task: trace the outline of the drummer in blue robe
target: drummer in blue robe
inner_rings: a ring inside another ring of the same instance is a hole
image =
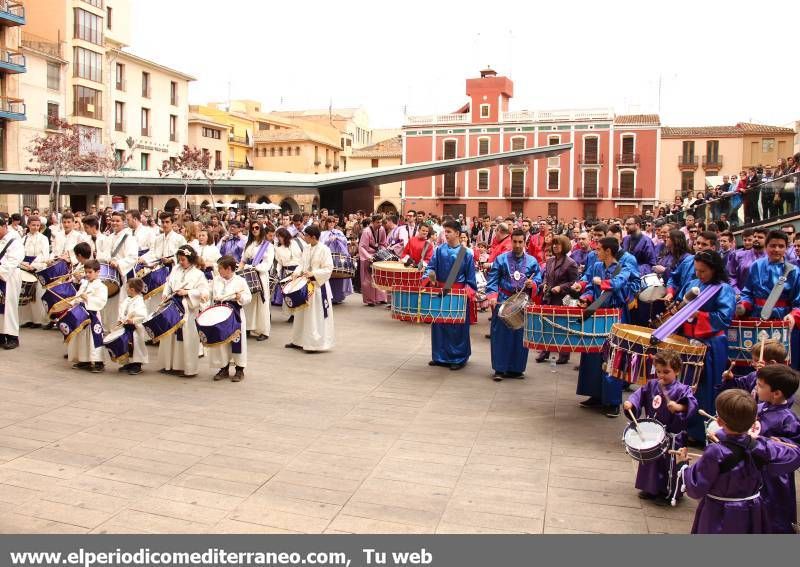
[[[772,320],[784,319],[792,326],[791,339],[791,363],[793,368],[800,369],[800,334],[796,323],[800,321],[800,269],[785,260],[785,256],[788,245],[788,236],[781,231],[774,230],[768,234],[766,244],[766,256],[756,260],[751,264],[744,284],[741,290],[741,301],[736,310],[737,317],[746,317],[759,318],[762,314],[762,309],[770,293],[780,278],[786,273],[786,281],[780,296],[769,317]],[[790,272],[785,271],[791,267]]]
[[[542,281],[542,274],[537,259],[525,252],[525,233],[520,229],[512,231],[512,250],[498,256],[492,264],[487,280],[486,294],[493,309],[491,324],[491,359],[495,379],[510,378],[522,378],[527,365],[528,349],[522,345],[524,329],[512,330],[504,324],[498,315],[499,307],[511,296],[524,289],[530,297],[535,294]]]
[[[470,331],[470,324],[477,322],[477,310],[474,298],[477,287],[474,258],[471,249],[466,249],[460,264],[456,269],[456,277],[452,289],[465,289],[468,297],[466,320],[463,324],[432,323],[431,328],[432,354],[431,366],[446,366],[453,370],[459,370],[464,367],[471,354]],[[460,238],[461,227],[458,222],[450,220],[443,223],[446,241],[436,249],[427,266],[428,270],[425,278],[440,288],[444,285],[461,249]]]
[[[606,237],[601,239],[597,250],[598,262],[587,268],[580,281],[573,284],[573,289],[581,294],[581,303],[587,306],[597,299],[605,292],[610,292],[601,308],[620,308],[622,313],[621,322],[629,322],[628,304],[638,290],[639,273],[625,256],[631,256],[621,251],[619,243],[615,237]],[[608,375],[603,369],[603,356],[599,353],[582,354],[576,394],[590,396],[579,404],[585,408],[602,407],[608,417],[619,417],[623,385],[622,381]]]
[[[722,375],[728,365],[728,346],[726,334],[734,314],[735,298],[735,290],[728,282],[728,277],[721,257],[716,251],[706,250],[694,256],[696,277],[687,282],[675,300],[682,301],[688,292],[697,287],[701,292],[711,285],[721,284],[719,291],[704,304],[682,327],[679,334],[686,338],[699,340],[707,346],[703,369],[696,388],[695,393],[699,408],[712,415],[715,411],[715,399],[722,381]],[[704,420],[698,414],[689,419],[687,430],[690,444],[702,445],[705,439]]]
[[[688,281],[695,278],[694,255],[689,252],[688,245],[684,233],[679,230],[672,230],[669,234],[668,240],[666,244],[668,249],[668,257],[670,258],[671,264],[664,273],[664,279],[666,283],[667,290],[667,294],[664,298],[665,303],[672,301],[676,295],[680,292]]]

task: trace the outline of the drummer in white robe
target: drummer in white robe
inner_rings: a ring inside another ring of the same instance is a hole
[[[260,222],[252,222],[247,244],[243,254],[241,267],[248,265],[254,267],[258,274],[264,294],[254,296],[245,309],[247,316],[247,330],[251,332],[257,341],[263,341],[269,338],[271,328],[270,305],[270,288],[269,273],[275,259],[275,248],[272,243],[274,232],[271,228],[265,228]]]
[[[116,268],[119,274],[121,285],[118,293],[109,298],[103,312],[103,319],[107,322],[116,321],[120,308],[120,304],[126,297],[126,288],[127,276],[137,261],[139,248],[135,237],[127,231],[124,213],[115,210],[111,216],[112,235],[107,236],[101,247],[98,248],[97,257],[99,261],[108,263],[111,267]]]
[[[158,361],[161,368],[160,372],[164,374],[178,375],[184,378],[193,378],[198,374],[200,341],[195,321],[202,304],[209,299],[209,285],[202,271],[196,267],[198,260],[197,252],[190,245],[183,245],[175,252],[179,262],[172,271],[163,292],[163,301],[172,301],[174,296],[180,299],[184,310],[184,323],[178,331],[159,341]]]
[[[64,259],[70,262],[71,266],[75,266],[78,262],[73,252],[74,248],[78,243],[86,241],[85,234],[77,230],[75,226],[75,218],[72,212],[67,212],[62,214],[61,223],[62,229],[54,233],[52,249],[52,253],[53,259],[60,258]]]
[[[124,289],[121,294],[125,293],[126,297],[120,302],[117,326],[126,326],[133,327],[132,353],[127,363],[119,368],[118,372],[126,372],[130,375],[136,375],[142,373],[142,364],[149,363],[149,356],[146,345],[147,337],[146,331],[142,323],[148,315],[143,293],[145,285],[142,279],[132,278],[127,281]]]
[[[32,215],[28,223],[28,234],[23,237],[25,260],[19,265],[22,269],[32,274],[46,267],[50,258],[50,243],[47,237],[40,232],[41,224],[41,218]],[[41,299],[44,289],[37,280],[35,300],[19,308],[19,318],[23,328],[40,328],[43,324],[47,324],[49,321]]]
[[[10,227],[5,217],[0,217],[0,277],[0,287],[2,287],[5,298],[4,304],[0,308],[0,344],[6,350],[16,349],[19,345],[19,309],[18,305],[21,282],[21,276],[19,267],[24,258],[24,248],[21,237],[17,231]]]
[[[334,345],[334,327],[332,301],[332,294],[328,283],[333,269],[333,263],[330,248],[319,243],[320,229],[313,224],[304,229],[303,236],[307,244],[304,248],[300,263],[294,271],[293,278],[305,277],[314,284],[313,295],[309,296],[307,308],[296,310],[292,332],[292,342],[286,345],[286,348],[302,349],[307,352],[318,352],[330,350]]]
[[[166,212],[162,212],[159,216],[163,232],[154,238],[152,247],[143,257],[146,262],[152,266],[156,266],[162,264],[173,267],[176,260],[176,253],[179,247],[186,244],[184,237],[173,230],[173,217],[171,213]],[[148,310],[151,312],[158,308],[159,300],[157,295],[147,300]]]
[[[75,363],[72,367],[76,369],[85,369],[94,372],[104,372],[104,347],[102,341],[102,321],[101,312],[107,302],[108,290],[106,286],[99,278],[99,261],[90,258],[84,264],[85,278],[82,280],[73,304],[82,303],[91,316],[93,320],[69,341],[67,349],[68,360]],[[98,341],[100,346],[95,346]]]
[[[219,274],[213,279],[212,294],[212,303],[229,304],[232,309],[238,309],[240,320],[240,339],[223,344],[207,347],[211,367],[219,369],[213,380],[217,381],[229,378],[229,367],[232,361],[235,367],[235,373],[231,381],[238,382],[244,379],[244,371],[247,365],[247,348],[246,333],[248,316],[244,308],[251,303],[252,296],[246,280],[235,273],[237,265],[234,256],[223,256],[217,261]]]
[[[213,242],[207,230],[203,229],[198,232],[198,241],[199,247],[198,251],[199,257],[199,262],[198,267],[203,270],[210,282],[218,272],[217,262],[221,256],[219,249]]]

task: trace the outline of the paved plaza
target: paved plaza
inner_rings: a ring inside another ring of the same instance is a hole
[[[248,374],[244,383],[212,382],[206,363],[198,379],[188,380],[160,375],[152,362],[141,376],[121,375],[113,363],[103,375],[71,370],[63,357],[61,337],[57,331],[23,330],[21,349],[0,353],[4,370],[0,379],[0,532],[42,533],[344,533],[579,533],[686,533],[690,529],[695,503],[686,500],[674,509],[640,501],[633,486],[635,465],[624,453],[619,440],[625,419],[611,419],[576,406],[574,365],[562,366],[553,374],[548,364],[530,364],[527,380],[491,381],[486,316],[472,329],[473,357],[461,372],[429,367],[430,343],[428,327],[392,321],[385,309],[363,307],[357,294],[335,309],[336,349],[328,354],[306,354],[284,348],[290,329],[279,309],[273,309],[273,336],[265,343],[250,342]]]

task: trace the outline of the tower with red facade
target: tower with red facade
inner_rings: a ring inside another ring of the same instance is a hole
[[[513,81],[485,68],[478,77],[466,80],[467,102],[451,114],[409,116],[403,128],[403,163],[415,163],[459,158],[572,142],[573,149],[556,157],[538,160],[523,159],[511,164],[406,181],[403,188],[403,208],[466,216],[505,215],[512,210],[530,217],[550,215],[565,218],[618,217],[652,208],[660,201],[658,182],[659,116],[651,114],[616,115],[612,109],[548,110],[544,111],[510,110],[510,101],[513,96]]]

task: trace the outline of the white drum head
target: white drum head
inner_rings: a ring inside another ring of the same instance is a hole
[[[640,450],[645,450],[653,448],[659,445],[664,439],[666,435],[665,429],[661,426],[652,422],[638,422],[639,433],[632,427],[626,431],[624,440],[627,446],[633,449]]]
[[[20,270],[21,275],[21,279],[23,282],[32,283],[36,283],[38,280],[35,274],[29,272],[24,270]]]
[[[232,312],[232,308],[222,305],[221,305],[208,308],[198,315],[196,321],[200,326],[214,326],[228,319]]]
[[[124,327],[110,332],[104,339],[104,344],[109,344],[118,339],[125,331]]]
[[[706,431],[707,435],[711,434],[715,434],[722,429],[717,420],[714,419],[707,422]]]
[[[284,286],[283,290],[284,294],[292,293],[307,286],[308,282],[307,278],[303,277],[302,277],[290,282]]]

